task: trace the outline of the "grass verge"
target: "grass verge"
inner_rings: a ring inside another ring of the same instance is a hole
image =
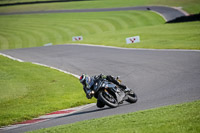
[[[60,126],[44,129],[33,131],[30,133],[52,133],[56,132],[63,133],[67,132],[72,133],[86,133],[90,132],[101,133],[101,132],[108,133],[120,133],[124,132],[129,133],[127,132],[136,133],[189,133],[187,132],[194,133],[199,133],[200,131],[199,122],[200,124],[200,113],[199,115],[200,107],[200,101],[196,101],[194,102],[181,104],[177,105],[173,105],[164,107],[142,111],[138,111],[138,112],[120,115],[111,116],[107,117],[84,121],[66,125]]]
[[[29,63],[23,63],[6,58],[7,57],[0,56],[0,126],[4,126],[10,124],[34,118],[41,115],[57,110],[86,104],[94,101],[90,101],[86,99],[83,89],[82,91],[82,86],[76,78],[70,75],[65,74],[56,70],[53,70],[49,68],[36,65]]]

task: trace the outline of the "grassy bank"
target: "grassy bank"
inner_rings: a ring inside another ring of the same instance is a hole
[[[73,36],[77,36],[82,35],[86,40],[85,36],[88,35],[103,34],[108,31],[114,33],[123,29],[128,30],[138,27],[156,25],[163,24],[164,20],[158,15],[152,12],[142,11],[122,11],[120,12],[110,12],[88,13],[68,13],[46,14],[28,15],[24,15],[0,16],[0,49],[11,49],[29,47],[43,46],[45,44],[49,43],[58,44],[62,44],[71,42]]]
[[[87,100],[83,90],[82,91],[82,86],[77,79],[72,76],[63,73],[46,67],[43,67],[29,63],[23,63],[12,60],[2,56],[0,56],[0,126],[11,124],[18,122],[36,117],[40,115],[48,113],[57,110],[76,106],[85,104],[91,102],[95,102],[91,100]]]
[[[194,101],[196,102],[187,103],[176,105],[169,106],[148,110],[132,113],[107,117],[79,122],[72,124],[71,124],[44,129],[38,130],[31,132],[32,133],[52,133],[56,132],[63,133],[67,132],[72,133],[86,133],[91,132],[100,133],[104,132],[109,133],[120,133],[124,132],[129,133],[127,132],[136,133],[189,133],[187,132],[194,133],[199,133],[200,131],[199,122],[200,124],[200,113],[199,115],[200,107],[200,101]]]
[[[164,24],[164,20],[157,14],[152,12],[144,11],[120,11],[118,12],[109,12],[87,13],[71,13],[49,14],[28,15],[24,15],[0,16],[0,49],[10,49],[42,46],[48,43],[58,44],[75,43],[80,43],[104,45],[121,47],[136,48],[170,49],[200,49],[200,37],[199,39],[200,31],[200,21],[194,22],[171,24]],[[141,42],[133,45],[126,45],[125,38],[138,35],[141,37]],[[73,36],[80,36],[81,34],[85,40],[78,42],[73,42],[72,39]]]
[[[136,6],[151,5],[166,5],[170,6],[183,7],[183,9],[190,13],[199,13],[200,9],[199,10],[200,2],[199,0],[177,0],[179,1],[171,0],[126,0],[88,0],[90,1],[84,0],[83,1],[73,0],[75,1],[65,2],[50,3],[38,4],[20,5],[12,6],[0,7],[0,12],[13,12],[18,11],[16,12],[30,11],[49,10],[56,10],[73,9],[77,9],[96,8],[103,8],[122,7]],[[13,1],[7,0],[3,0],[0,4],[22,2],[39,1],[37,0],[11,0]],[[47,1],[45,0],[40,0],[43,1]],[[48,0],[50,1],[52,0]]]
[[[200,33],[200,22],[191,22],[189,23],[168,24],[161,25],[133,28],[124,30],[120,30],[115,32],[106,32],[103,34],[89,35],[85,36],[85,39],[80,43],[85,43],[103,45],[122,47],[131,48],[140,48],[161,49],[196,49],[200,50],[200,41],[199,37]],[[127,45],[125,41],[126,36],[127,37],[135,36],[138,35],[140,36],[141,42],[139,43],[131,44]]]

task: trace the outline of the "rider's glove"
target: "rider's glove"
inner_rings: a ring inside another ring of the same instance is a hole
[[[106,79],[106,76],[102,74],[99,75],[101,79]]]

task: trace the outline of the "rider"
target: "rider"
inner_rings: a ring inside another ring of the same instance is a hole
[[[91,77],[85,74],[83,74],[80,78],[80,82],[82,83],[83,87],[84,90],[88,99],[91,99],[94,93],[93,88],[95,83],[102,79],[105,79],[115,84],[121,88],[125,91],[130,91],[130,89],[116,80],[113,76],[109,75],[106,76],[106,75],[101,74],[97,76],[93,76]]]

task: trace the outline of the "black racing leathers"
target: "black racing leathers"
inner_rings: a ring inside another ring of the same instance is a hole
[[[115,84],[124,90],[126,89],[126,86],[118,82],[113,76],[109,75],[106,76],[101,74],[100,75],[92,77],[91,77],[90,81],[91,80],[90,82],[93,82],[93,85],[89,88],[85,85],[83,85],[83,88],[85,92],[88,99],[91,99],[93,95],[92,92],[92,91],[94,87],[95,83],[102,79],[105,79],[109,81],[110,82],[114,83]]]

